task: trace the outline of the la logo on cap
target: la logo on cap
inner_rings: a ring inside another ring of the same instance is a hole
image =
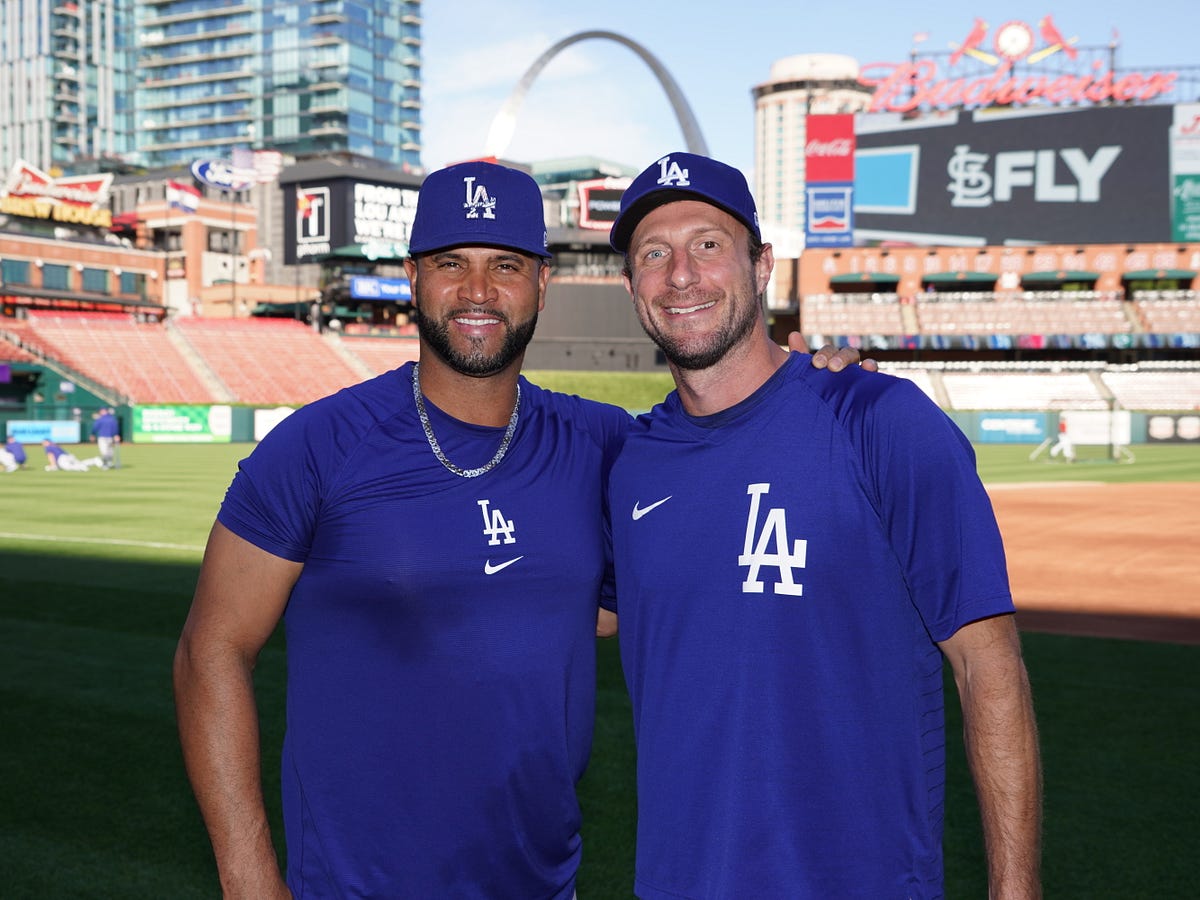
[[[685,187],[690,185],[688,169],[680,167],[678,163],[671,161],[670,157],[664,157],[657,162],[660,168],[660,175],[656,182],[661,185],[670,186]]]
[[[481,209],[484,219],[495,219],[496,200],[489,195],[487,188],[483,184],[475,186],[476,176],[467,176],[463,179],[465,187],[465,198],[464,207],[467,211],[466,218],[471,219],[479,219]]]

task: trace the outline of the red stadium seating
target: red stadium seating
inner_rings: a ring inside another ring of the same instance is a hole
[[[417,359],[419,344],[415,337],[407,338],[346,338],[342,340],[342,346],[365,365],[375,375],[394,369],[408,361]]]
[[[83,313],[38,313],[29,316],[30,335],[44,352],[90,379],[114,390],[128,402],[164,402],[207,403],[221,399],[213,388],[206,384],[172,341],[161,324],[139,323],[127,314]]]
[[[363,379],[365,375],[340,353],[334,341],[325,339],[301,322],[289,319],[211,319],[187,317],[174,320],[173,326],[239,403],[277,405],[305,404]]]
[[[28,324],[25,320],[12,318],[0,319],[0,361],[11,363],[16,362],[25,363],[36,362],[37,357],[27,347],[37,347],[36,339],[32,337]]]

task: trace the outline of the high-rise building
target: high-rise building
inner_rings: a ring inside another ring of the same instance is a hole
[[[755,195],[761,221],[803,236],[805,228],[805,209],[807,118],[809,114],[855,113],[867,109],[872,89],[858,82],[858,64],[853,58],[834,54],[807,54],[784,58],[772,64],[768,81],[754,88],[755,108]]]
[[[230,157],[234,148],[269,147],[300,157],[313,156],[359,158],[415,171],[420,164],[421,17],[419,0],[312,0],[308,2],[271,2],[267,0],[231,0],[226,5],[200,0],[135,0],[138,79],[136,98],[137,160],[150,167],[176,165],[201,157]]]
[[[126,159],[132,148],[132,56],[129,38],[131,0],[0,0],[0,165],[9,166],[20,158],[46,171],[84,166],[94,168],[98,162]]]

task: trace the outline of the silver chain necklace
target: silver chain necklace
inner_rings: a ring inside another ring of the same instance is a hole
[[[442,450],[435,436],[426,410],[419,382],[419,363],[415,363],[412,372],[412,382],[414,399],[422,426],[429,445],[436,458],[452,473],[464,478],[473,478],[483,475],[495,467],[505,456],[515,432],[517,424],[521,397],[520,383],[518,381],[516,402],[499,448],[491,460],[483,466],[470,469],[464,469],[449,461]]]

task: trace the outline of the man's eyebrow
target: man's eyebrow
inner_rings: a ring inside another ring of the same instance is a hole
[[[692,240],[709,235],[718,235],[726,237],[735,236],[733,231],[720,224],[712,223],[703,223],[683,230],[682,237],[687,240]],[[667,243],[669,239],[660,231],[658,232],[649,232],[636,241],[638,246],[651,243]],[[631,242],[630,249],[634,246]]]
[[[488,261],[499,261],[518,260],[531,262],[533,258],[519,252],[500,248],[495,248],[487,257]],[[457,260],[465,259],[466,255],[457,248],[452,248],[434,252],[427,257],[433,260],[442,260],[446,259]]]

